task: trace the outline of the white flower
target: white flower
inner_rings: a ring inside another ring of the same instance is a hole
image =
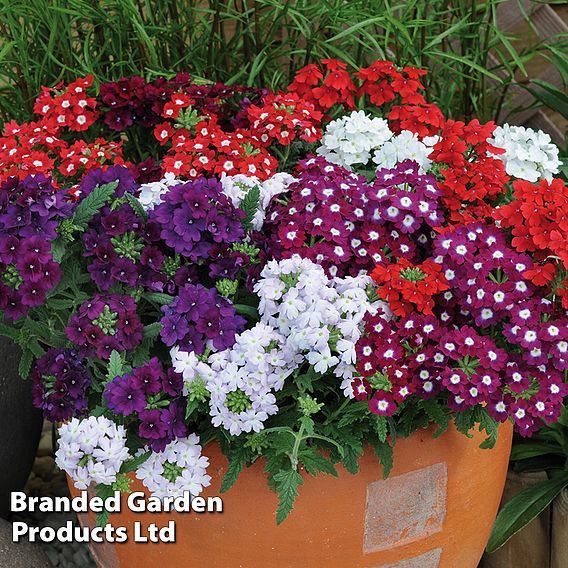
[[[322,374],[326,372],[329,368],[335,366],[339,363],[339,359],[331,354],[329,347],[327,347],[321,352],[314,351],[309,353],[306,357],[309,363],[314,366],[315,371]]]
[[[253,187],[258,187],[260,192],[258,210],[254,216],[252,222],[252,227],[256,230],[260,230],[264,223],[266,211],[274,197],[287,191],[289,185],[297,180],[292,175],[285,173],[278,173],[262,183],[257,177],[240,174],[229,176],[223,173],[220,178],[223,193],[229,197],[235,207],[239,206],[244,198]]]
[[[168,191],[170,187],[183,182],[180,180],[176,179],[173,173],[170,172],[165,174],[164,178],[160,181],[147,183],[140,186],[138,200],[142,206],[146,211],[153,210],[155,206],[159,205],[162,201],[162,196]]]
[[[130,457],[126,442],[126,431],[123,425],[118,425],[105,417],[91,416],[82,420],[75,418],[59,427],[59,447],[56,453],[56,463],[62,469],[73,479],[75,486],[79,489],[86,489],[91,483],[100,484],[110,484],[116,481],[117,475],[123,463]]]
[[[393,168],[399,163],[406,160],[411,160],[419,164],[421,173],[426,173],[431,165],[431,161],[429,157],[437,140],[437,137],[428,137],[420,141],[417,134],[410,131],[404,130],[398,135],[394,136],[374,152],[373,161],[380,168]]]
[[[367,164],[371,157],[371,152],[377,149],[393,136],[385,119],[375,117],[371,118],[362,111],[353,111],[352,113],[330,122],[327,126],[322,138],[321,145],[317,150],[317,154],[325,157],[328,161],[345,167],[349,167],[355,164]]]
[[[210,485],[211,477],[205,473],[209,463],[208,458],[202,455],[198,436],[192,434],[185,438],[179,438],[169,443],[163,452],[152,452],[150,456],[136,471],[136,476],[153,495],[160,498],[169,497],[178,497],[183,496],[184,492],[189,492],[192,497],[198,496],[204,488]]]
[[[558,159],[559,153],[558,147],[552,143],[550,136],[542,131],[538,131],[520,126],[505,125],[496,127],[488,142],[494,146],[505,150],[504,154],[488,154],[504,163],[507,174],[531,182],[536,182],[540,179],[551,180],[554,175],[558,173],[562,162]]]

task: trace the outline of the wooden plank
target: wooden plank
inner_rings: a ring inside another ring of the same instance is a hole
[[[548,568],[550,555],[550,511],[548,507],[543,513],[511,538],[502,548],[491,554],[485,554],[479,568]],[[520,475],[509,471],[502,501],[502,505],[519,492],[547,478],[545,472],[527,473]]]
[[[497,22],[499,27],[502,31],[509,32],[526,20],[525,14],[532,16],[537,11],[541,9],[544,5],[536,3],[531,0],[507,0],[499,5],[497,9]]]
[[[551,544],[551,561],[550,568],[566,568],[568,565],[568,491],[565,489],[553,504]]]
[[[537,10],[531,17],[531,21],[538,33],[541,39],[546,40],[553,36],[568,32],[568,24],[549,6],[543,4],[541,9]]]
[[[525,121],[522,125],[537,130],[542,130],[550,135],[553,142],[560,147],[564,147],[564,135],[563,128],[561,128],[559,123],[555,123],[552,119],[542,111],[539,111],[532,116],[529,120]],[[566,566],[568,566],[567,562]]]

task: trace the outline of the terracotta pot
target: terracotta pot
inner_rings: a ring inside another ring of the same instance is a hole
[[[101,568],[154,568],[159,565],[177,568],[387,568],[475,568],[484,550],[501,497],[506,476],[512,433],[510,425],[501,427],[498,443],[493,450],[483,450],[478,447],[483,438],[478,432],[471,440],[452,429],[436,440],[431,437],[432,430],[421,431],[406,439],[398,439],[394,454],[394,468],[387,480],[382,480],[382,470],[371,450],[362,458],[359,475],[352,475],[341,469],[338,478],[326,475],[315,478],[306,475],[294,511],[282,525],[276,526],[277,497],[267,486],[262,463],[257,463],[243,472],[234,487],[223,496],[224,513],[134,514],[125,508],[110,519],[114,526],[126,525],[131,535],[134,521],[164,526],[173,519],[176,525],[176,544],[103,544],[92,548]],[[203,496],[217,495],[227,464],[217,445],[209,445],[205,451],[211,462],[212,485]],[[94,516],[81,520],[92,526]],[[135,482],[133,489],[142,490],[141,484]]]
[[[20,356],[20,349],[12,342],[4,338],[0,338],[0,431],[2,435],[2,444],[0,444],[0,518],[9,515],[10,492],[22,490],[27,480],[33,465],[41,433],[43,419],[41,411],[32,406],[31,380],[23,381],[18,374],[18,367]]]

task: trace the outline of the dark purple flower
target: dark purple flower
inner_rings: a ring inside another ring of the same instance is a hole
[[[106,385],[104,395],[108,403],[109,408],[118,414],[128,416],[134,412],[139,413],[145,409],[147,403],[145,393],[134,383],[132,374],[125,374],[114,379]]]
[[[139,428],[139,435],[146,440],[158,440],[165,437],[168,432],[168,424],[163,420],[161,411],[156,409],[152,410],[144,410],[139,413],[139,417],[141,422]]]
[[[42,409],[46,418],[51,421],[56,422],[67,420],[74,416],[82,414],[87,408],[87,392],[91,383],[90,375],[77,356],[76,352],[68,349],[50,349],[45,356],[38,359],[31,374],[33,403],[36,407]]]

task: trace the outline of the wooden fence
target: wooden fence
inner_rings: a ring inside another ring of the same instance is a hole
[[[526,24],[526,18],[530,18],[530,25],[541,40],[546,40],[555,35],[568,33],[568,24],[550,5],[532,0],[507,0],[499,6],[497,13],[498,26],[505,32],[513,32]],[[515,86],[511,89],[508,105],[512,108],[522,108],[526,109],[514,114],[508,122],[546,131],[550,134],[554,142],[562,146],[564,145],[564,132],[566,128],[566,123],[558,114],[548,114],[540,108],[528,108],[534,101],[533,95],[521,87]],[[563,85],[561,76],[557,70],[552,64],[544,62],[537,75],[532,77],[545,81],[559,88]],[[500,119],[504,119],[503,115]]]

